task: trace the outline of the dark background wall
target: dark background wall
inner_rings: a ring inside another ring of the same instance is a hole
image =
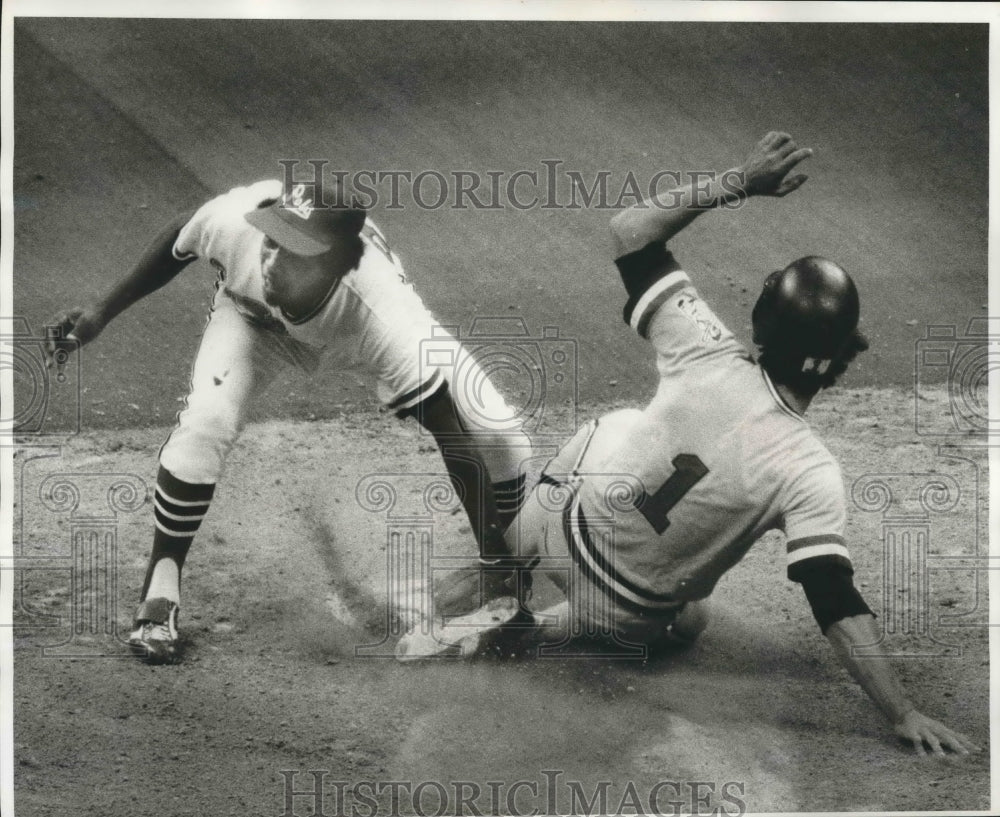
[[[643,183],[659,171],[724,170],[742,159],[755,140],[770,129],[784,129],[815,151],[808,184],[791,199],[754,201],[740,212],[705,216],[677,240],[674,251],[725,321],[745,339],[754,292],[767,272],[807,252],[834,257],[855,276],[863,297],[863,323],[874,344],[845,379],[847,384],[908,384],[913,382],[915,345],[930,324],[957,323],[960,335],[970,317],[985,315],[987,292],[988,163],[987,28],[973,25],[887,25],[113,20],[19,18],[15,27],[15,208],[14,311],[36,332],[55,311],[96,297],[131,264],[163,221],[231,186],[280,173],[279,159],[327,159],[330,169],[502,173],[505,180],[521,168],[545,175],[545,162],[561,162],[558,200],[569,200],[568,169],[591,179],[608,170],[612,205],[630,170]],[[402,209],[385,209],[388,186],[378,187],[384,198],[373,211],[427,302],[443,321],[468,327],[473,316],[521,317],[534,337],[549,325],[577,343],[581,402],[646,398],[653,386],[651,355],[619,319],[623,295],[610,259],[606,225],[614,208],[427,209],[402,196]],[[179,405],[212,290],[212,272],[200,264],[117,320],[82,356],[80,378],[84,427],[169,423]],[[332,371],[313,383],[289,376],[260,405],[261,415],[330,416],[373,401],[363,375]],[[50,424],[69,422],[68,397],[50,409]]]

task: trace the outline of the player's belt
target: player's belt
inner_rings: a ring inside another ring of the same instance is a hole
[[[611,558],[598,545],[598,540],[589,528],[581,506],[581,499],[579,491],[581,479],[571,486],[572,494],[565,507],[562,515],[564,536],[571,556],[581,573],[611,601],[630,612],[647,616],[674,616],[685,603],[668,594],[659,594],[639,586],[616,569]]]

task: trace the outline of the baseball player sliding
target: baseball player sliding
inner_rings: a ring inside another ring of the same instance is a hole
[[[918,753],[968,752],[976,748],[967,737],[920,713],[908,699],[884,657],[858,657],[852,648],[879,643],[872,613],[854,586],[852,562],[844,540],[846,500],[839,466],[802,417],[818,390],[831,386],[868,342],[858,330],[859,298],[852,279],[838,265],[819,257],[800,258],[767,278],[752,315],[754,340],[761,350],[756,362],[706,304],[665,244],[707,209],[739,203],[754,196],[784,196],[800,187],[807,177],[792,170],[811,154],[783,133],[770,133],[756,146],[744,164],[708,190],[689,185],[618,213],[611,224],[615,258],[628,295],[623,317],[655,349],[660,380],[656,394],[644,409],[617,411],[583,427],[548,465],[508,533],[523,558],[541,557],[540,567],[569,597],[536,621],[558,621],[559,632],[604,632],[631,643],[691,642],[708,624],[707,599],[722,575],[739,562],[764,531],[781,528],[786,537],[788,578],[801,584],[815,617],[839,660],[888,718],[897,734],[913,743]],[[447,641],[413,632],[403,638],[396,653],[404,659],[451,648]],[[489,616],[474,613],[449,628],[457,634],[468,619],[467,638],[476,639]],[[516,610],[499,599],[485,609],[504,621]],[[467,641],[459,644],[467,654],[475,649]],[[447,605],[447,588],[438,601]]]
[[[487,595],[510,595],[515,578],[502,560],[507,554],[503,531],[519,507],[524,487],[519,465],[530,452],[530,443],[507,404],[485,377],[474,373],[475,399],[448,381],[455,369],[420,365],[421,342],[434,337],[436,349],[447,337],[414,290],[384,236],[337,181],[321,176],[308,184],[270,180],[236,188],[175,219],[155,239],[132,270],[94,304],[62,313],[50,322],[59,328],[57,336],[84,344],[92,342],[115,316],[172,279],[198,257],[210,263],[219,277],[209,319],[192,370],[190,391],[177,425],[161,449],[154,504],[155,527],[151,554],[129,643],[137,654],[152,664],[177,661],[181,573],[188,550],[208,510],[227,455],[243,427],[252,402],[283,368],[295,367],[309,376],[324,356],[344,365],[362,366],[376,376],[380,399],[401,417],[413,416],[434,435],[474,530],[483,560],[501,568],[486,571]],[[464,349],[454,340],[452,362],[466,366]]]

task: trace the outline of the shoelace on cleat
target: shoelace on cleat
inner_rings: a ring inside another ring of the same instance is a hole
[[[153,642],[170,643],[176,640],[176,636],[172,633],[169,619],[165,622],[161,622],[147,621],[142,623],[142,631],[141,640],[145,642]]]

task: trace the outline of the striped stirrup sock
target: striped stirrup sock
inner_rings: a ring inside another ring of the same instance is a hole
[[[522,474],[509,480],[493,483],[492,487],[499,516],[500,525],[503,530],[507,529],[513,521],[525,498],[526,475]]]
[[[195,484],[182,481],[161,466],[158,473],[154,501],[154,516],[155,526],[153,546],[140,599],[145,600],[157,562],[168,557],[176,562],[179,573],[194,538],[209,507],[215,488],[215,484]]]

